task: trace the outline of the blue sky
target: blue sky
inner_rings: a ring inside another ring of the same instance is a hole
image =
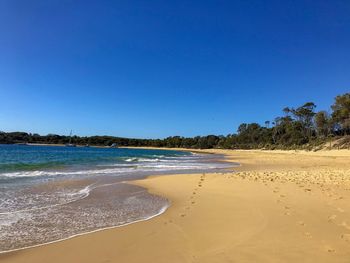
[[[78,135],[109,135],[144,138],[159,138],[174,135],[187,136],[234,133],[241,122],[263,122],[282,114],[280,110],[286,106],[297,106],[307,101],[314,101],[320,110],[328,110],[335,96],[350,91],[350,1],[256,1],[152,1],[128,1],[2,0],[0,4],[0,130],[68,134],[71,129]]]

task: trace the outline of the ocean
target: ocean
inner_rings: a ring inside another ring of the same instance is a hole
[[[158,215],[165,211],[169,205],[169,201],[165,198],[148,193],[147,189],[126,183],[127,181],[144,178],[149,175],[159,175],[185,173],[224,172],[234,164],[223,161],[223,156],[208,154],[196,154],[188,152],[160,150],[115,148],[75,147],[19,145],[0,145],[0,252],[15,250],[53,242],[79,235],[103,229],[120,226],[148,219]]]

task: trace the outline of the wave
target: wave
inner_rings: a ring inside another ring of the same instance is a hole
[[[25,212],[35,211],[38,210],[51,208],[55,207],[69,204],[85,198],[88,197],[92,189],[95,189],[91,186],[95,185],[95,183],[85,187],[77,192],[73,193],[66,193],[67,196],[71,196],[74,198],[65,202],[54,204],[51,205],[38,207],[26,209],[16,210],[14,211],[0,212],[0,215],[8,215],[20,213]]]
[[[67,237],[52,241],[39,244],[35,245],[27,246],[25,247],[12,249],[8,250],[0,251],[0,254],[3,254],[11,252],[19,251],[31,248],[38,247],[46,245],[64,241],[72,238],[84,235],[93,233],[110,229],[117,228],[148,220],[152,219],[164,213],[169,207],[169,205],[165,205],[156,213],[152,215],[144,217],[141,218],[130,222],[125,222],[121,224],[118,224],[114,226],[104,227],[93,230],[71,235]]]
[[[50,176],[57,176],[78,175],[83,175],[104,174],[109,174],[126,172],[119,169],[121,168],[110,168],[108,169],[99,169],[89,170],[69,171],[42,171],[22,172],[18,172],[4,173],[0,174],[0,179],[3,178],[3,179],[10,178],[24,178],[29,177]]]
[[[150,158],[129,158],[124,161],[129,162],[158,162],[162,160],[158,158],[150,159],[152,158]]]
[[[144,168],[149,169],[154,169],[155,171],[159,171],[159,170],[163,171],[172,170],[176,171],[177,170],[186,170],[205,169],[214,169],[219,167],[213,166],[195,165],[165,165],[149,166],[145,165]]]
[[[79,176],[102,175],[113,175],[117,176],[121,174],[140,172],[145,171],[145,172],[156,171],[169,171],[184,170],[209,169],[222,168],[221,164],[217,163],[207,162],[204,158],[202,161],[202,155],[192,156],[175,156],[153,155],[146,155],[148,156],[136,157],[124,157],[113,163],[101,163],[97,164],[88,162],[84,165],[75,166],[57,169],[45,169],[14,171],[9,171],[0,173],[0,181],[4,180],[20,178],[49,177]]]
[[[138,158],[128,158],[124,161],[129,162],[134,162],[138,161]]]
[[[66,176],[83,175],[89,176],[94,175],[119,175],[127,173],[131,173],[136,171],[140,172],[145,171],[152,171],[150,170],[158,171],[161,169],[162,171],[167,170],[171,171],[191,169],[191,170],[198,169],[211,169],[220,168],[220,167],[208,165],[200,165],[196,164],[190,165],[184,165],[174,164],[168,163],[170,164],[147,165],[135,166],[121,166],[117,165],[115,168],[101,169],[88,170],[70,171],[40,171],[22,172],[18,172],[4,173],[0,174],[0,180],[13,179],[27,178],[40,177]]]

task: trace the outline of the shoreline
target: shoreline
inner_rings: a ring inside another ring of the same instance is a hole
[[[0,255],[5,254],[16,252],[20,252],[26,250],[35,248],[52,244],[65,241],[73,238],[98,232],[121,227],[140,222],[149,220],[160,215],[166,211],[170,206],[170,199],[169,204],[163,207],[156,213],[152,215],[130,222],[112,226],[104,227],[89,231],[79,233],[75,234],[59,239],[38,244],[8,250],[0,251]],[[173,175],[170,171],[166,173],[160,173],[156,175],[150,174],[152,175],[147,175],[142,179],[146,179],[150,177],[156,176],[160,176]],[[138,185],[133,182],[141,179],[129,179],[121,182],[130,185]],[[66,146],[64,145],[54,145],[50,144],[49,146]],[[28,210],[19,210],[18,212],[25,212]],[[146,187],[141,187],[145,190],[149,192]],[[210,153],[197,152],[203,154],[208,154]],[[33,145],[37,146],[36,144],[27,144],[29,145]],[[180,173],[175,171],[175,175]],[[46,146],[42,144],[38,146]],[[162,195],[165,199],[167,197]],[[231,168],[224,168],[226,169],[232,169]],[[168,148],[164,150],[169,150]],[[71,201],[74,202],[76,201]]]
[[[148,220],[122,227],[114,227],[108,230],[99,230],[95,233],[91,233],[46,245],[14,252],[8,252],[0,255],[0,260],[4,260],[4,262],[26,262],[25,259],[33,259],[33,262],[45,262],[43,256],[50,256],[54,255],[63,248],[71,247],[75,250],[87,249],[86,244],[94,240],[98,240],[105,245],[94,248],[93,259],[81,255],[69,254],[58,258],[56,262],[60,262],[64,260],[68,260],[68,262],[75,262],[83,259],[87,262],[102,262],[103,255],[107,253],[110,259],[131,262],[141,262],[141,258],[131,253],[125,245],[126,243],[137,242],[136,248],[139,249],[149,248],[151,250],[145,257],[151,259],[155,262],[164,262],[165,259],[169,262],[180,262],[174,260],[174,249],[184,257],[185,261],[189,258],[186,252],[203,251],[197,255],[197,259],[205,250],[200,249],[203,245],[207,250],[215,245],[207,240],[199,240],[191,235],[188,237],[191,243],[200,247],[195,249],[185,248],[181,243],[181,235],[176,231],[171,234],[180,239],[169,244],[169,233],[164,228],[171,225],[179,227],[188,235],[195,230],[188,228],[188,224],[193,228],[197,228],[201,231],[210,231],[210,239],[215,238],[217,233],[222,231],[220,225],[210,228],[206,227],[203,229],[194,223],[199,223],[199,218],[205,218],[215,217],[215,220],[221,221],[226,216],[235,218],[235,215],[225,209],[217,212],[224,214],[215,216],[208,214],[207,208],[214,209],[214,206],[205,207],[198,214],[190,216],[186,210],[195,211],[194,205],[190,204],[186,205],[188,197],[183,195],[191,195],[191,198],[200,198],[194,202],[197,203],[207,199],[208,203],[212,202],[210,195],[213,199],[218,198],[221,200],[219,204],[225,207],[235,206],[238,216],[243,216],[255,205],[251,201],[257,202],[254,198],[250,201],[252,197],[241,191],[238,187],[245,188],[252,196],[259,195],[267,199],[271,198],[270,194],[265,190],[277,184],[279,188],[285,187],[288,194],[296,207],[299,205],[299,197],[293,191],[287,190],[294,187],[294,182],[289,182],[290,178],[298,178],[305,184],[313,191],[303,190],[302,192],[307,198],[311,193],[317,195],[318,199],[312,201],[316,203],[312,208],[322,206],[320,200],[326,197],[318,194],[318,190],[316,185],[317,181],[313,181],[307,182],[308,178],[302,174],[307,173],[314,177],[320,174],[324,174],[325,178],[339,174],[344,180],[344,185],[347,186],[350,167],[349,161],[350,151],[343,150],[337,153],[332,152],[314,153],[283,152],[253,151],[240,151],[216,150],[203,150],[208,152],[222,154],[227,153],[228,160],[239,162],[242,166],[233,168],[239,172],[225,175],[219,173],[180,175],[173,176],[169,175],[163,176],[150,176],[145,179],[131,182],[132,183],[147,188],[150,193],[165,197],[171,202],[171,206],[163,213],[151,220]],[[342,258],[345,260],[340,262],[346,262],[344,256],[349,254],[346,250],[339,256],[343,244],[338,242],[339,248],[328,248],[324,250],[327,252],[323,257],[326,261],[333,257],[338,256],[336,259]],[[161,241],[166,252],[162,253],[155,251],[148,244],[159,244],[158,240],[150,239],[146,234],[151,227]],[[245,223],[236,218],[235,222],[248,232],[261,222],[255,222],[256,224],[249,225],[249,221],[254,221],[251,217],[247,217]],[[272,217],[269,219],[276,220],[270,215],[276,213],[277,207],[269,202],[265,203],[261,202],[261,206],[272,210],[264,217]],[[348,238],[346,228],[350,222],[338,222],[344,225],[343,238],[338,237],[346,245],[344,239]],[[245,206],[235,202],[228,202],[230,195],[233,201],[237,198],[245,198],[247,202]],[[336,221],[333,217],[330,219],[326,217],[324,226],[320,230],[321,232],[330,227],[329,220]],[[116,247],[108,243],[112,240],[121,246],[117,250],[117,254],[111,252]],[[208,189],[217,189],[216,191],[212,191],[200,193],[198,191],[206,189],[203,184],[208,181]],[[280,235],[278,231],[271,229],[267,226],[262,225],[261,227],[269,229],[270,235]],[[343,210],[338,217],[347,214],[348,209],[343,208],[347,205],[344,203],[340,209]],[[326,181],[325,186],[332,188],[334,183],[343,182],[335,178],[334,182],[330,181],[328,186]],[[231,237],[226,237],[223,232],[217,242],[219,243]],[[234,226],[225,220],[224,224],[226,231]],[[280,220],[289,227],[288,217],[281,217]],[[266,253],[260,251],[256,256],[260,259],[266,257]],[[227,192],[227,188],[230,184],[238,193]],[[197,262],[226,262],[225,260],[219,261],[208,261],[206,257]],[[286,252],[284,257],[282,252],[277,258],[289,260]],[[339,202],[347,197],[348,193],[340,189],[343,197]],[[216,192],[218,189],[225,198],[221,199]],[[291,208],[283,209],[284,213],[290,213]],[[308,219],[312,221],[317,217],[308,215]],[[312,262],[310,257],[306,257],[305,262]],[[156,260],[159,256],[161,253],[163,261]],[[315,239],[306,238],[308,242],[315,241]],[[321,209],[314,212],[322,214]],[[307,214],[301,206],[300,210]],[[292,246],[296,246],[296,242],[292,242]],[[211,221],[204,220],[208,225]],[[235,252],[242,253],[243,249]],[[234,182],[233,186],[230,180],[231,178]],[[241,254],[240,258],[246,260]],[[295,176],[291,177],[289,174],[293,175],[295,172]],[[260,239],[266,239],[263,235]],[[279,197],[280,203],[283,198]],[[183,150],[177,148],[173,150]],[[196,195],[191,194],[196,191]],[[254,209],[250,212],[255,213]],[[194,186],[193,190],[189,189]],[[211,245],[206,244],[208,241]],[[259,218],[259,214],[255,215]],[[258,245],[254,241],[253,244]],[[227,251],[231,250],[227,247]],[[117,234],[118,238],[114,235]]]
[[[160,210],[158,213],[146,218],[140,219],[132,222],[126,223],[120,225],[108,227],[103,228],[90,231],[73,235],[62,239],[52,241],[45,243],[30,246],[6,251],[0,251],[0,258],[1,260],[1,255],[5,255],[9,253],[19,252],[48,245],[56,243],[63,242],[67,240],[81,236],[87,235],[102,231],[106,231],[112,229],[122,227],[136,223],[146,221],[159,216],[165,212],[171,206],[169,205]]]

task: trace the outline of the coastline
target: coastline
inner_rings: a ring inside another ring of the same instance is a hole
[[[225,154],[227,159],[243,165],[234,169],[239,173],[222,173],[156,176],[132,182],[146,188],[152,193],[166,197],[171,201],[171,206],[162,214],[153,219],[122,227],[99,231],[43,246],[0,255],[1,262],[77,262],[105,262],[109,261],[131,262],[228,262],[232,260],[254,262],[289,261],[318,262],[345,262],[350,256],[350,221],[345,219],[349,216],[350,206],[345,202],[350,196],[347,190],[350,185],[350,150],[310,152],[205,150],[200,152]]]
[[[46,146],[63,147],[67,147],[67,145],[65,144],[53,144],[45,143],[47,144],[43,143],[28,143],[25,145],[32,146]],[[98,146],[92,145],[94,146],[90,146],[88,147],[97,148],[112,148],[108,146]],[[76,145],[76,147],[87,147],[84,145]],[[16,145],[15,143],[14,145]]]

